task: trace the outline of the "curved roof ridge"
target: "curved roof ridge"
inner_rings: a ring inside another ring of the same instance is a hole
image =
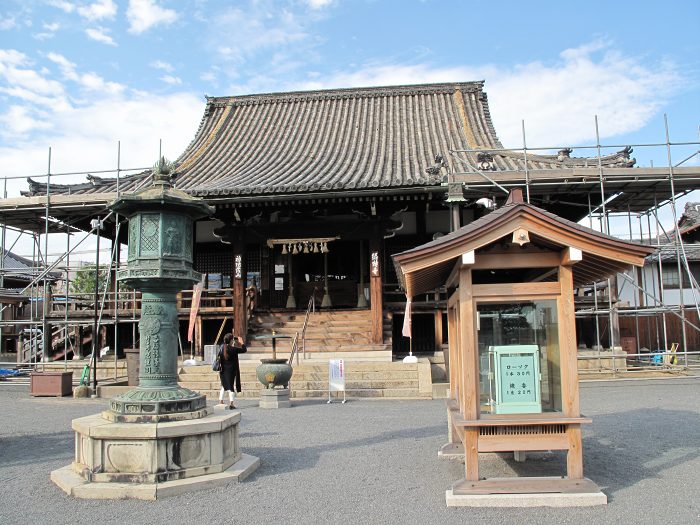
[[[273,92],[256,94],[213,97],[207,97],[207,103],[214,106],[259,103],[273,103],[283,101],[287,102],[293,100],[332,98],[359,98],[365,96],[391,96],[412,94],[451,93],[458,89],[470,92],[482,91],[485,80],[474,81],[425,84],[410,84],[387,86],[373,86],[349,88],[338,88],[294,91],[288,92]]]

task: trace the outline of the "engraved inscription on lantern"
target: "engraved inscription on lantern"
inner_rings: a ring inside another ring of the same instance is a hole
[[[128,252],[128,258],[130,261],[136,257],[136,248],[139,240],[138,237],[138,222],[135,220],[129,220],[129,229]]]
[[[139,324],[139,329],[142,342],[141,348],[142,356],[141,364],[143,368],[142,374],[147,375],[159,374],[161,370],[160,356],[161,344],[160,338],[161,322],[159,318],[164,312],[163,306],[155,304],[145,304],[143,307],[142,318]]]

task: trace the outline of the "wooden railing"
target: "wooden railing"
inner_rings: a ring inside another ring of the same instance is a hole
[[[232,288],[223,288],[221,289],[204,289],[201,296],[199,312],[232,312],[233,308],[234,293]],[[178,294],[178,309],[191,309],[193,290],[184,290]]]
[[[115,309],[122,312],[127,311],[132,315],[138,316],[141,308],[141,299],[142,295],[140,291],[119,291],[100,294],[98,309],[102,309],[103,295],[104,297],[104,315],[113,316]],[[95,310],[94,293],[69,293],[68,295],[58,294],[52,296],[49,310],[53,317],[61,317],[68,309],[69,317],[71,312],[91,312]],[[228,288],[224,289],[207,289],[203,290],[199,309],[200,313],[210,313],[225,312],[230,314],[233,310],[233,289]],[[184,290],[177,294],[177,310],[189,310],[192,302],[192,290]],[[18,321],[27,321],[31,318],[27,308],[13,320]]]

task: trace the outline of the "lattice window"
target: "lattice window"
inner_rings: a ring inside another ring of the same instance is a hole
[[[157,254],[159,246],[159,214],[145,214],[142,216],[141,233],[141,254]]]

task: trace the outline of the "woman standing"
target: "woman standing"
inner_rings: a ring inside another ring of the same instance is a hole
[[[248,352],[243,340],[240,336],[235,338],[235,342],[231,344],[235,337],[230,333],[225,336],[219,351],[221,366],[220,375],[221,385],[222,385],[219,396],[219,403],[224,404],[224,395],[225,391],[229,391],[229,408],[232,409],[236,408],[234,401],[237,392],[241,393],[241,387],[240,368],[238,354]],[[235,391],[234,388],[234,380],[235,382]]]

